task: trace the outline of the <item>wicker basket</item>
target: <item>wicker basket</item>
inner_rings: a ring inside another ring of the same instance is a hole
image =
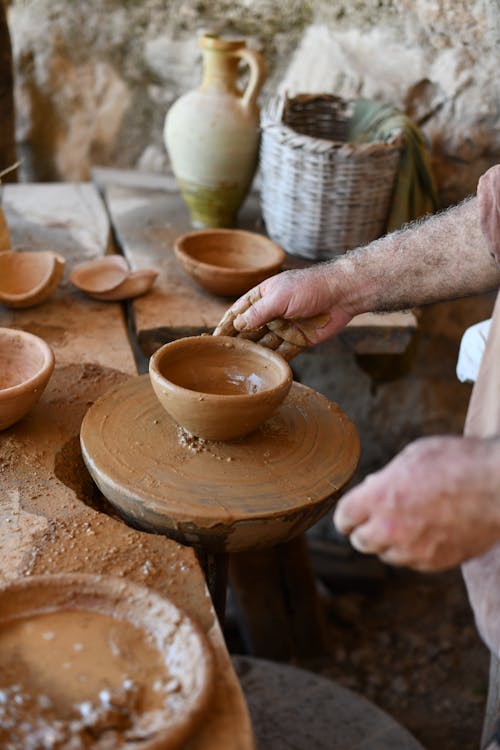
[[[388,142],[347,143],[349,124],[355,104],[332,95],[300,95],[293,98],[275,97],[264,107],[261,118],[261,144],[260,159],[262,212],[268,234],[289,253],[316,260],[330,258],[380,237],[384,233],[403,140],[397,135]]]

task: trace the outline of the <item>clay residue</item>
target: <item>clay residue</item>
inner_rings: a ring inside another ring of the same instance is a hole
[[[170,677],[159,653],[148,636],[130,623],[98,612],[68,610],[38,614],[4,624],[0,629],[0,746],[30,750],[95,748],[101,750],[112,750],[123,747],[125,740],[131,748],[148,738],[168,723],[171,713],[171,696],[182,687],[177,680]]]

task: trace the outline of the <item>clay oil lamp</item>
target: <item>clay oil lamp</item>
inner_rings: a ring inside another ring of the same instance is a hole
[[[198,730],[210,706],[214,669],[212,652],[204,635],[185,613],[167,599],[142,586],[116,578],[86,574],[52,574],[20,579],[0,586],[0,689],[2,693],[3,748],[52,747],[55,726],[59,747],[136,748],[143,750],[171,750],[182,747]]]
[[[24,331],[0,327],[0,430],[6,429],[22,418],[38,401],[46,386],[52,373],[55,361],[53,353],[50,347],[43,339]]]
[[[183,235],[176,240],[174,247],[176,256],[186,272],[201,286],[216,295],[234,297],[241,295],[265,279],[279,271],[285,259],[285,253],[281,247],[265,236],[248,231],[227,229],[197,230]]]
[[[56,289],[62,277],[65,264],[64,258],[51,251],[7,251],[0,253],[0,303],[13,308],[26,308],[40,304],[50,297]]]
[[[241,437],[253,431],[270,417],[287,395],[291,387],[293,378],[289,365],[279,354],[256,343],[240,338],[220,336],[199,336],[185,338],[166,344],[154,353],[150,360],[149,370],[152,386],[161,405],[175,421],[193,435],[209,440],[224,441]]]
[[[111,255],[79,264],[74,267],[70,275],[70,280],[72,284],[92,298],[102,301],[118,301],[135,298],[148,292],[151,288],[158,274],[156,271],[148,269],[139,270],[134,272],[130,271],[127,261],[121,255]]]

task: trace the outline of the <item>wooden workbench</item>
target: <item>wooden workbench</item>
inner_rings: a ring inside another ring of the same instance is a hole
[[[80,423],[89,405],[113,386],[136,374],[136,367],[120,304],[95,302],[73,289],[66,280],[51,299],[34,308],[13,311],[0,306],[0,325],[27,330],[45,339],[55,351],[56,367],[45,393],[31,413],[11,428],[0,433],[0,580],[45,573],[84,572],[123,576],[169,597],[199,623],[210,641],[216,658],[216,679],[211,712],[196,737],[185,746],[191,750],[251,750],[255,745],[248,712],[194,551],[164,537],[137,531],[121,522],[95,488],[82,463],[79,442]],[[107,214],[95,187],[90,184],[52,184],[48,185],[7,185],[3,192],[3,206],[14,247],[55,250],[67,258],[66,278],[73,263],[98,257],[109,249],[111,234]]]

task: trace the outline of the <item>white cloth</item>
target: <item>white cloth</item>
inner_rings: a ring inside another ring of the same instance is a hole
[[[462,382],[470,382],[472,383],[476,381],[491,325],[491,319],[489,319],[478,323],[466,329],[461,340],[456,369],[457,378]]]

